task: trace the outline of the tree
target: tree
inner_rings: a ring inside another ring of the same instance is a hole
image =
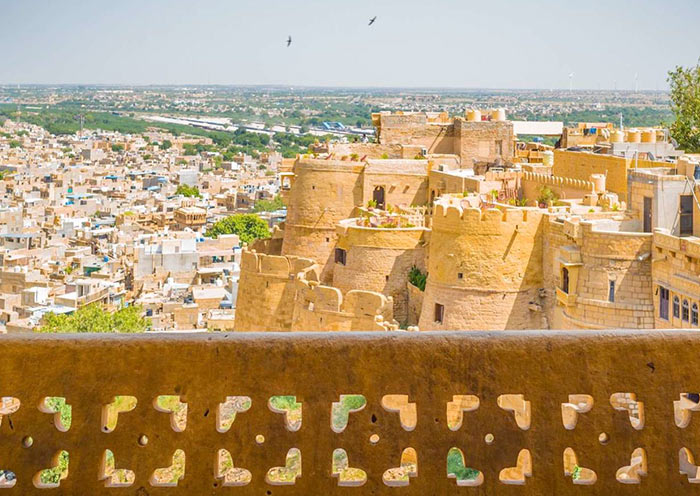
[[[686,68],[678,66],[667,74],[671,89],[672,110],[675,115],[675,121],[671,127],[672,136],[677,140],[680,147],[690,153],[700,152],[700,60],[695,67]]]
[[[52,313],[47,313],[44,317],[43,325],[37,331],[44,333],[137,333],[146,331],[150,325],[149,321],[141,316],[141,306],[129,306],[112,313],[106,311],[102,305],[95,303],[78,309],[70,315],[64,314],[59,315]]]
[[[112,151],[115,152],[119,152],[124,150],[124,145],[120,144],[113,144],[111,147]]]
[[[278,195],[272,200],[257,200],[254,205],[253,212],[274,211],[279,210],[285,208],[284,204],[280,196]]]
[[[163,150],[167,150],[171,148],[172,146],[172,142],[169,140],[164,140],[161,145],[161,147]]]
[[[201,196],[199,189],[195,186],[191,186],[184,184],[182,184],[177,187],[176,191],[176,195],[182,195],[186,197],[195,197],[200,198]]]
[[[270,233],[267,223],[255,214],[235,214],[220,220],[213,224],[206,234],[209,237],[216,238],[221,235],[230,234],[237,234],[242,242],[249,243],[257,239],[265,238],[269,237]]]

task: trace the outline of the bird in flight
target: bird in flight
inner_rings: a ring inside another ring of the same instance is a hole
[[[376,21],[377,17],[378,16],[373,16],[375,17],[371,18],[368,25],[370,26]]]
[[[287,47],[289,47],[291,45],[292,41],[292,37],[290,36],[289,36],[286,43],[287,43]]]

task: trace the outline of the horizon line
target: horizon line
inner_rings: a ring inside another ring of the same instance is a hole
[[[571,89],[564,87],[549,88],[505,87],[435,86],[347,85],[300,85],[273,83],[269,84],[261,83],[240,84],[218,83],[16,83],[0,82],[0,88],[19,89],[23,87],[94,87],[117,88],[163,88],[186,87],[235,88],[269,88],[293,90],[298,89],[327,89],[350,90],[412,90],[467,91],[537,91],[546,92],[559,91],[575,93],[580,92],[612,92],[635,93],[667,93],[668,89],[603,88],[577,88]]]

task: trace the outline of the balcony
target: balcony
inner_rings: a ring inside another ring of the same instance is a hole
[[[7,494],[42,494],[36,486],[59,487],[52,494],[88,495],[111,494],[258,494],[279,495],[386,494],[427,495],[478,492],[482,494],[681,494],[698,481],[692,455],[700,456],[699,405],[692,371],[700,368],[700,333],[673,331],[516,332],[343,333],[62,336],[0,336],[3,355],[0,365],[0,485],[8,487]]]
[[[556,290],[557,301],[562,305],[567,306],[573,306],[576,301],[576,294],[570,294],[557,287]]]

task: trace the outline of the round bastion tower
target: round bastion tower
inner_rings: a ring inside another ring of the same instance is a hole
[[[543,316],[539,302],[539,290],[542,286],[542,214],[535,209],[517,208],[504,210],[492,209],[484,210],[460,205],[460,198],[442,197],[435,204],[429,253],[428,276],[419,324],[420,330],[490,330],[543,328]]]
[[[327,284],[332,282],[333,261],[332,257],[336,242],[336,225],[340,220],[352,217],[353,209],[363,203],[363,186],[362,181],[364,164],[360,162],[304,158],[299,158],[294,165],[294,178],[288,200],[288,216],[285,224],[282,251],[282,255],[293,255],[315,260],[321,268],[320,282]]]

